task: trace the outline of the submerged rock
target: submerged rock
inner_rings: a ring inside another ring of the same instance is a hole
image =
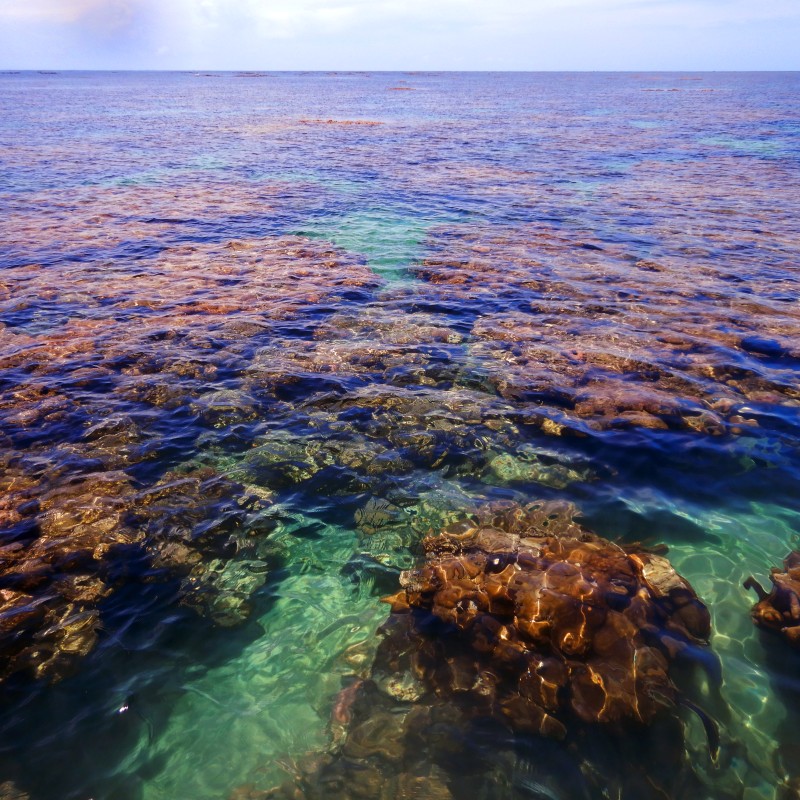
[[[358,530],[367,535],[374,535],[386,528],[398,523],[398,517],[402,522],[402,510],[384,499],[372,496],[363,507],[358,509],[355,514],[355,522]]]
[[[6,531],[15,532],[7,523],[16,525],[16,540],[0,548],[0,681],[19,671],[54,681],[70,673],[79,660],[94,648],[102,625],[101,602],[120,587],[119,574],[137,574],[137,559],[148,566],[146,580],[181,578],[180,600],[220,625],[235,625],[249,616],[249,598],[265,584],[276,549],[265,537],[274,527],[268,515],[269,496],[255,494],[208,468],[166,472],[157,482],[140,490],[123,470],[90,473],[82,477],[51,470],[48,479],[32,477],[20,467],[9,465],[0,486],[5,492]]]
[[[4,781],[0,786],[0,800],[30,800],[30,796],[25,792],[17,788],[12,781]]]
[[[696,710],[706,728],[712,759],[717,757],[718,737],[715,723],[681,695],[669,672],[684,651],[706,647],[710,631],[710,613],[666,559],[634,548],[626,549],[581,528],[573,519],[574,508],[568,504],[500,502],[481,506],[469,518],[425,539],[426,564],[401,575],[402,590],[385,599],[393,607],[370,671],[342,692],[334,708],[332,751],[300,768],[287,786],[251,797],[355,798],[458,797],[520,798],[533,796],[614,797],[672,796],[700,791],[702,782],[689,764],[683,744],[682,723],[674,708],[683,703]],[[431,784],[433,794],[415,794],[416,788]],[[530,760],[524,770],[518,767],[523,754]]]
[[[576,527],[569,508],[538,504],[484,509],[474,520],[454,525],[424,543],[429,563],[400,577],[404,588],[388,599],[394,613],[427,612],[447,627],[443,641],[455,636],[458,649],[472,661],[443,671],[433,657],[423,672],[437,692],[477,694],[474,701],[493,704],[514,728],[562,737],[571,714],[586,722],[615,722],[627,718],[648,722],[662,709],[676,704],[677,691],[669,676],[670,663],[688,644],[705,645],[710,634],[710,615],[687,582],[678,575],[665,558],[644,552],[627,552],[621,547]],[[422,638],[422,649],[430,649],[429,640]]]
[[[800,649],[800,551],[792,551],[784,561],[784,571],[773,567],[770,577],[772,588],[769,595],[753,577],[748,578],[744,586],[757,592],[759,600],[752,609],[751,613],[754,623],[761,628],[778,634],[793,647]]]
[[[589,479],[591,476],[588,470],[578,470],[573,467],[560,463],[550,463],[531,449],[520,448],[517,453],[502,453],[494,457],[489,463],[489,470],[491,475],[502,483],[522,482],[527,483],[536,483],[554,488],[562,489],[572,483]]]

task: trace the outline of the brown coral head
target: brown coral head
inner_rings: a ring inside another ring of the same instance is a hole
[[[752,609],[751,613],[754,623],[761,628],[778,634],[793,647],[800,648],[800,551],[792,551],[784,560],[784,571],[774,568],[769,576],[773,586],[768,594],[752,576],[745,583],[745,588],[754,589],[760,598]]]
[[[433,649],[448,662],[446,670],[432,665],[422,671],[439,697],[463,693],[463,686],[478,686],[481,671],[496,676],[489,686],[493,704],[514,729],[556,733],[573,714],[584,722],[649,721],[657,712],[678,702],[678,691],[668,675],[671,663],[690,644],[704,646],[710,633],[710,614],[693,590],[664,557],[638,550],[631,552],[580,527],[574,520],[575,509],[565,504],[534,503],[529,505],[495,504],[425,540],[426,564],[401,576],[402,590],[389,598],[393,612],[446,622]],[[418,635],[421,652],[417,664],[434,657],[427,631]]]

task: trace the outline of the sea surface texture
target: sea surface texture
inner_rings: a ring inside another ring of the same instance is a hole
[[[789,74],[20,73],[0,75],[0,798],[21,800],[257,800],[270,797],[457,800],[717,799],[786,800],[800,796],[800,658],[790,639],[753,626],[749,575],[770,589],[770,571],[800,545],[800,76]],[[540,542],[546,526],[580,544],[568,563],[555,554],[542,588]],[[526,632],[509,628],[525,590],[556,604],[550,618],[531,607]],[[475,575],[492,613],[465,621],[481,604],[464,575]],[[642,569],[638,584],[615,573],[623,557]],[[516,640],[539,641],[551,631],[552,644],[522,655]],[[662,614],[663,593],[681,594],[681,603]],[[473,535],[484,549],[464,550]]]

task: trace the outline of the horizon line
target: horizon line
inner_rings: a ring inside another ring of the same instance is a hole
[[[330,74],[348,73],[355,74],[369,73],[374,74],[438,74],[442,73],[511,74],[565,73],[574,74],[620,74],[639,73],[662,74],[701,73],[709,74],[728,73],[733,74],[756,73],[800,73],[800,68],[788,69],[725,69],[692,68],[670,69],[630,68],[622,69],[428,69],[403,68],[399,69],[339,68],[309,69],[302,68],[288,69],[254,68],[220,68],[204,67],[161,69],[157,68],[114,68],[0,67],[0,74],[19,74],[24,73],[47,74],[72,73],[189,73],[193,74],[212,73],[222,73],[263,75],[277,73]]]

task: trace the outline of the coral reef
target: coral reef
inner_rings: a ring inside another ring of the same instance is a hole
[[[415,666],[423,681],[435,684],[437,692],[451,694],[466,691],[474,702],[497,707],[515,728],[561,737],[566,731],[558,716],[570,712],[585,722],[615,722],[628,717],[646,723],[662,708],[676,703],[676,689],[668,677],[669,664],[689,644],[705,644],[710,634],[710,614],[664,557],[645,552],[631,552],[580,529],[572,520],[572,510],[547,504],[496,506],[479,511],[474,521],[458,524],[424,541],[429,563],[402,576],[403,590],[389,599],[394,613],[421,611],[456,629],[475,659],[475,667],[448,671],[433,659],[424,666],[419,658]]]
[[[304,118],[299,120],[299,123],[311,125],[316,124],[345,126],[363,126],[372,127],[384,124],[383,122],[371,120],[346,120],[324,119],[308,119]]]
[[[425,539],[426,564],[402,574],[402,590],[386,599],[393,612],[380,631],[382,640],[368,675],[356,680],[339,695],[332,714],[333,750],[298,766],[292,782],[271,792],[243,789],[234,797],[375,798],[478,796],[491,785],[492,797],[524,797],[531,784],[564,790],[571,780],[570,796],[591,797],[612,785],[615,796],[631,798],[700,789],[702,780],[689,765],[683,745],[682,724],[674,709],[682,703],[697,711],[706,729],[712,760],[720,745],[716,724],[681,693],[669,674],[673,664],[696,648],[705,648],[710,632],[710,613],[664,557],[634,547],[626,549],[584,530],[574,519],[574,508],[565,503],[541,502],[522,506],[506,501],[479,506],[469,518]],[[570,764],[529,763],[530,775],[519,775],[519,761],[524,752],[547,750],[547,739],[565,742]],[[615,771],[613,750],[629,752],[644,740],[651,760],[646,770]],[[361,513],[361,525],[376,525],[389,511],[384,503],[373,502]],[[493,742],[489,758],[481,742]],[[669,736],[672,744],[658,751]]]
[[[761,628],[779,635],[794,648],[800,649],[800,551],[792,551],[784,561],[784,569],[773,568],[770,575],[772,586],[768,594],[752,576],[745,581],[745,587],[756,591],[759,598],[751,612],[754,623]]]
[[[656,260],[635,259],[623,249],[588,234],[576,240],[541,225],[459,231],[441,230],[430,233],[427,255],[414,270],[443,301],[466,303],[482,302],[484,309],[474,322],[469,352],[475,363],[485,367],[496,390],[507,400],[543,405],[538,418],[543,432],[561,435],[613,428],[671,429],[715,435],[743,432],[758,425],[750,404],[773,404],[796,408],[800,399],[791,369],[800,355],[800,318],[791,304],[759,302],[744,296],[729,299],[721,285],[728,276],[716,265],[689,264],[684,254]],[[752,291],[774,296],[778,291],[767,274],[750,277]],[[689,269],[694,278],[690,286],[681,277]]]
[[[275,523],[263,514],[268,502],[208,469],[167,473],[153,485],[140,490],[123,471],[105,471],[61,481],[34,483],[25,473],[11,468],[4,477],[5,499],[19,518],[14,541],[0,550],[0,679],[24,669],[41,678],[60,679],[95,646],[102,621],[100,604],[120,586],[120,576],[136,570],[135,563],[143,558],[150,569],[139,580],[182,578],[181,599],[221,625],[237,624],[248,616],[248,598],[265,582],[275,550],[265,538]]]
[[[40,677],[59,678],[96,645],[103,600],[112,594],[142,555],[150,569],[147,580],[181,578],[181,599],[224,626],[238,623],[249,614],[249,598],[265,582],[272,553],[261,535],[275,525],[263,514],[270,501],[270,491],[256,485],[250,490],[209,467],[192,465],[150,472],[147,463],[191,442],[199,429],[221,430],[252,422],[261,414],[263,392],[256,398],[230,377],[265,331],[323,303],[340,304],[347,293],[369,292],[380,284],[368,267],[326,244],[287,236],[179,246],[165,249],[132,280],[127,266],[64,260],[55,265],[28,264],[4,269],[0,282],[0,310],[12,324],[0,324],[0,366],[5,372],[0,391],[0,465],[0,523],[4,536],[0,557],[1,616],[0,679],[27,668]],[[71,208],[78,214],[82,197]]]

